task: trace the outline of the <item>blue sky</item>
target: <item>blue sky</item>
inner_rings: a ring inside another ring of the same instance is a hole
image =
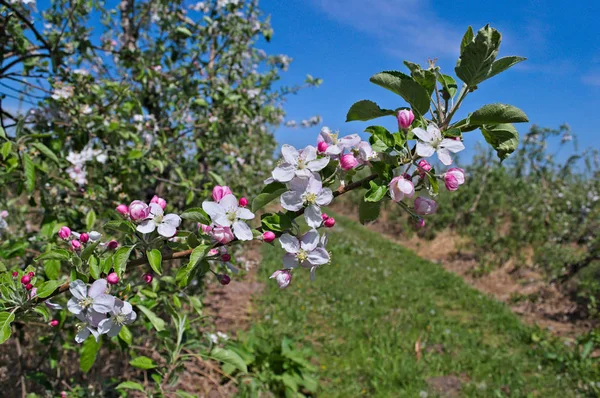
[[[453,75],[460,39],[469,24],[476,30],[488,23],[504,34],[499,56],[518,55],[529,58],[503,74],[481,84],[479,90],[469,96],[462,107],[466,111],[473,111],[485,103],[494,102],[510,103],[524,110],[532,123],[547,127],[557,127],[566,121],[578,137],[580,147],[600,147],[600,37],[597,28],[597,17],[600,13],[600,2],[572,2],[521,0],[494,2],[468,1],[381,0],[261,0],[261,7],[269,15],[275,32],[271,42],[264,48],[271,53],[285,53],[295,60],[281,81],[286,85],[302,82],[307,73],[323,78],[324,82],[320,88],[306,90],[288,100],[286,107],[289,119],[301,120],[317,114],[322,116],[324,124],[343,133],[360,133],[369,125],[376,123],[394,128],[394,120],[388,117],[370,122],[344,122],[346,113],[353,102],[363,99],[375,100],[381,107],[392,108],[405,105],[401,98],[369,82],[369,76],[384,70],[405,70],[402,63],[405,59],[425,65],[428,58],[438,57],[438,63],[446,73]],[[302,146],[313,142],[320,128],[296,129],[282,127],[275,132],[279,142]],[[469,158],[475,142],[482,140],[479,130],[466,134],[467,150],[462,157]],[[520,124],[516,126],[522,134],[528,130],[530,124]]]

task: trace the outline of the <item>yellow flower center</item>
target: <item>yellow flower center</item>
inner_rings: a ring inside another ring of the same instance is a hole
[[[300,250],[296,255],[297,258],[299,262],[303,262],[304,261],[308,258],[308,253],[304,250]]]
[[[314,204],[316,203],[317,195],[314,193],[306,193],[304,197],[304,202],[307,204]]]

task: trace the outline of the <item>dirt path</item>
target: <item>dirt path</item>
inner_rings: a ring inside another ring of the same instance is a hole
[[[468,247],[468,241],[454,232],[448,231],[441,233],[431,241],[423,239],[414,234],[410,239],[400,232],[391,228],[384,214],[379,220],[367,227],[385,236],[395,242],[414,251],[418,256],[441,265],[447,270],[460,276],[471,285],[481,291],[493,296],[498,300],[504,302],[527,323],[546,329],[558,336],[573,337],[590,330],[594,326],[591,321],[582,318],[577,305],[569,296],[559,290],[556,285],[549,285],[541,273],[525,268],[517,268],[510,262],[482,276],[474,276],[473,272],[478,266],[477,259],[463,247]],[[357,213],[347,206],[334,206],[335,211],[357,221]]]

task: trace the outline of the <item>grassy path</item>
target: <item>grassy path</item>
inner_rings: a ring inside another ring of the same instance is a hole
[[[458,277],[445,271],[439,266],[421,259],[408,250],[399,246],[343,217],[336,217],[337,223],[330,236],[329,250],[333,252],[333,263],[318,270],[316,282],[308,281],[308,272],[298,272],[290,288],[281,291],[271,282],[257,305],[262,316],[260,322],[276,340],[289,335],[316,350],[320,367],[320,397],[401,397],[438,396],[439,391],[445,391],[447,396],[488,397],[531,397],[574,396],[571,386],[550,367],[546,367],[541,357],[532,351],[531,335],[532,329],[522,324],[508,308],[471,288]],[[269,247],[264,250],[261,272],[265,278],[281,265],[281,250]],[[418,341],[421,347],[418,356],[414,347]]]

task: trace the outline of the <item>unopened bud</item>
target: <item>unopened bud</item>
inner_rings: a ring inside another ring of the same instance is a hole
[[[243,197],[239,199],[239,204],[241,207],[245,207],[247,206],[249,202],[247,198]]]
[[[328,217],[324,222],[324,226],[327,228],[332,228],[335,224],[335,219],[332,217]]]
[[[114,285],[118,283],[120,279],[119,278],[117,274],[118,273],[113,272],[108,274],[106,279],[109,284]]]
[[[276,236],[272,231],[267,231],[263,233],[263,240],[268,243],[269,243],[275,240]]]

